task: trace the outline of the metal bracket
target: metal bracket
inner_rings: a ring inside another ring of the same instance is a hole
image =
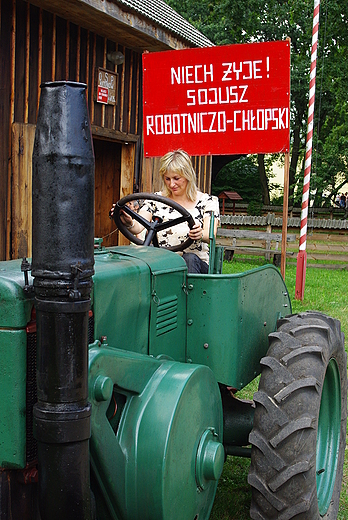
[[[75,265],[71,265],[71,272],[73,276],[73,278],[74,288],[69,290],[69,299],[73,300],[77,300],[81,298],[81,293],[78,289],[80,274],[81,273],[83,272],[79,264]]]
[[[23,289],[25,293],[29,294],[33,293],[34,287],[32,287],[34,286],[29,284],[29,279],[28,274],[32,269],[32,264],[28,261],[26,257],[24,257],[21,264],[21,270],[24,274],[24,280],[25,284]]]

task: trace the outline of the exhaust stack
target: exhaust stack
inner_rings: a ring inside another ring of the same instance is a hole
[[[90,407],[88,400],[88,318],[94,261],[94,157],[86,99],[86,85],[72,82],[51,82],[42,85],[33,156],[33,249],[32,262],[37,320],[37,381],[38,401],[34,409],[34,434],[38,442],[39,484],[39,507],[42,520],[92,520],[89,463]]]

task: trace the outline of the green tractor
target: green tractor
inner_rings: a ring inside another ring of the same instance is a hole
[[[336,520],[343,473],[347,419],[347,358],[339,322],[316,311],[293,315],[287,289],[278,270],[271,265],[235,275],[222,274],[222,253],[211,232],[210,271],[208,275],[188,274],[184,260],[175,252],[149,246],[161,224],[153,224],[144,245],[104,248],[93,236],[94,160],[83,85],[69,82],[43,84],[33,155],[33,260],[16,260],[0,263],[1,428],[0,433],[0,519],[14,520],[208,520],[226,455],[252,457],[248,481],[252,489],[251,518],[257,520]],[[237,393],[261,373],[259,388],[252,401],[240,400]],[[119,210],[123,209],[137,194],[118,201]],[[189,218],[181,208],[181,218]]]

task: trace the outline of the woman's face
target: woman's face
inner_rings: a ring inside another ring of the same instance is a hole
[[[168,189],[171,194],[175,197],[182,196],[186,194],[186,189],[188,182],[186,178],[178,174],[177,172],[167,171],[164,176],[164,182]]]

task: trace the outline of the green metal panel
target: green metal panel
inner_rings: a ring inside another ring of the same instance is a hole
[[[184,292],[185,274],[185,270],[159,274],[152,274],[151,307],[150,329],[149,336],[150,340],[149,349],[149,353],[156,357],[160,355],[167,356],[178,361],[184,362],[186,358],[185,345],[186,347],[186,293]]]
[[[188,275],[187,280],[188,289],[187,334],[187,351],[188,361],[209,366],[219,382],[240,389],[250,382],[260,371],[259,361],[268,351],[268,333],[275,331],[278,318],[291,313],[291,304],[285,284],[278,270],[270,265],[235,275]]]
[[[95,340],[107,335],[108,345],[145,354],[149,353],[154,356],[165,355],[180,361],[185,361],[186,329],[186,295],[184,291],[186,264],[178,254],[153,247],[117,247],[108,252],[100,252],[95,255],[95,273],[92,300],[95,328]]]
[[[186,264],[180,255],[167,250],[150,247],[142,247],[128,248],[118,248],[122,253],[136,255],[148,264],[151,274],[151,307],[149,337],[149,354],[155,357],[163,355],[178,361],[185,361],[186,329],[186,304],[185,281],[187,269]]]
[[[182,257],[178,254],[165,249],[145,246],[122,246],[114,249],[114,251],[121,255],[139,259],[146,263],[149,267],[152,273],[157,274],[167,273],[179,270],[183,271],[187,270],[186,265]]]
[[[96,340],[105,335],[109,344],[115,347],[144,353],[148,353],[148,327],[150,308],[150,272],[146,263],[136,258],[119,254],[115,252],[106,252],[95,255],[95,274],[93,278],[94,284],[92,298],[92,307],[94,315],[94,335]]]
[[[0,449],[0,468],[24,468],[26,464],[26,357],[27,335],[25,330],[8,330],[0,329],[0,430],[1,434]]]
[[[104,520],[190,520],[197,518],[205,520],[209,517],[224,460],[224,451],[222,445],[222,410],[220,392],[213,374],[207,367],[178,363],[111,348],[105,345],[93,345],[89,352],[89,398],[92,404],[91,435],[91,457],[94,491],[97,501],[98,516]],[[116,403],[120,396],[125,396],[117,408]]]
[[[26,365],[27,334],[25,328],[30,320],[33,306],[33,297],[28,296],[23,290],[24,284],[24,275],[21,271],[21,260],[1,262],[0,267],[0,429],[1,433],[0,450],[0,467],[5,468],[24,468],[26,464]],[[32,279],[29,274],[29,281],[32,285]]]
[[[0,262],[0,327],[15,329],[25,327],[30,320],[31,312],[33,304],[33,298],[28,297],[23,291],[24,283],[24,275],[21,271],[21,260]],[[29,283],[32,284],[33,280],[29,274]]]

